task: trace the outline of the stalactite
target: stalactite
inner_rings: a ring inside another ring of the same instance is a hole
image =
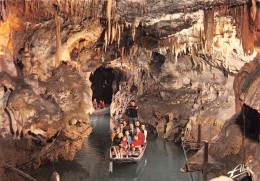
[[[71,11],[70,12],[71,16],[74,16],[74,0],[70,0],[70,9]]]
[[[88,1],[84,1],[86,2],[83,2],[83,6],[82,11],[83,14],[87,14],[85,15],[88,16],[87,12],[88,14],[87,6],[88,8]],[[84,19],[84,16],[82,16],[82,19]]]
[[[24,11],[25,15],[29,14],[29,1],[25,0],[24,1]]]
[[[75,6],[74,4],[75,10],[74,14],[79,15],[80,15],[80,9],[82,8],[80,8],[78,0],[75,0],[75,4],[74,2]],[[78,10],[78,8],[79,8],[79,9]]]
[[[124,22],[121,26],[121,32],[125,31],[124,30],[124,25],[125,27]]]
[[[202,31],[200,26],[199,37],[199,41],[198,45],[200,45],[195,49],[200,50],[201,49],[202,35]]]
[[[39,0],[37,0],[37,10],[39,10],[40,5]]]
[[[251,31],[250,26],[250,22],[248,10],[248,7],[245,3],[244,8],[244,10],[242,22],[242,46],[246,55],[252,55],[254,51],[254,40],[253,33]]]
[[[132,40],[135,41],[135,23],[133,23],[132,26]]]
[[[108,43],[110,41],[111,29],[111,14],[112,4],[112,0],[108,0],[107,3],[107,12],[108,26]]]
[[[209,10],[204,10],[204,21],[203,19],[205,38],[206,42],[205,45],[205,49],[206,51],[210,50],[211,47],[213,43],[214,31],[213,33],[214,27],[214,10],[212,9],[207,9]]]
[[[184,14],[184,22],[186,19],[186,11],[187,11],[185,6],[183,10]]]
[[[125,47],[122,47],[121,52],[121,57],[123,58],[124,57],[124,53]]]
[[[65,11],[68,15],[69,13],[69,0],[65,0]]]
[[[116,33],[116,27],[114,23],[113,23],[112,27],[112,31],[111,44],[113,43]]]
[[[31,3],[30,1],[30,8],[32,12],[35,12],[36,10],[36,4],[37,2],[36,1],[32,1]]]
[[[226,51],[225,64],[225,68],[229,70],[229,62],[228,58],[230,53],[230,46],[228,46],[226,47]]]
[[[118,25],[118,36],[117,40],[118,48],[118,50],[120,46],[121,34],[121,27],[122,26]]]
[[[104,47],[106,53],[106,51],[108,42],[107,31],[105,31],[105,35],[104,40],[105,40]]]
[[[133,46],[132,48],[131,46],[129,55],[132,56],[133,52]]]
[[[255,0],[251,0],[252,2],[251,1],[252,5],[251,14],[250,12],[252,20],[255,21],[256,15],[256,13],[257,9]]]
[[[1,20],[5,21],[6,17],[5,19],[5,12],[4,1],[0,1],[0,11],[1,9],[0,20]]]

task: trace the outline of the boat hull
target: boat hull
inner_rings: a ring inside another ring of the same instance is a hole
[[[112,161],[118,163],[135,163],[139,162],[142,158],[144,154],[146,149],[146,145],[141,149],[143,149],[142,153],[138,155],[135,155],[137,154],[137,150],[135,154],[133,157],[130,153],[128,158],[124,157],[126,156],[125,152],[123,152],[123,158],[115,158],[115,155],[113,153],[112,148],[111,146],[110,153],[110,161]],[[131,151],[128,152],[131,153]]]

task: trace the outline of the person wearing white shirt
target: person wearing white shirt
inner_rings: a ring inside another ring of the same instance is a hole
[[[144,143],[147,143],[147,131],[145,127],[145,124],[142,124],[141,126],[141,130],[144,134],[145,135],[145,139]]]

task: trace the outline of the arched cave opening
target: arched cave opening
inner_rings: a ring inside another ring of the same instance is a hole
[[[94,73],[90,76],[90,80],[92,83],[91,87],[93,92],[92,101],[95,97],[99,103],[100,100],[102,100],[106,103],[104,104],[111,104],[113,94],[115,94],[119,89],[120,82],[125,81],[126,81],[126,78],[123,72],[118,69],[108,68],[102,67],[97,68]]]
[[[245,104],[244,104],[242,108],[241,113],[238,118],[236,122],[240,125],[242,133],[243,132],[245,132],[245,137],[246,137],[254,141],[259,141],[260,131],[260,114],[254,109],[250,107]]]

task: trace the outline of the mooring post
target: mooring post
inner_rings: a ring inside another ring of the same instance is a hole
[[[110,161],[109,164],[109,172],[112,173],[113,171],[113,161]]]
[[[205,141],[204,148],[204,155],[203,170],[203,181],[207,181],[207,174],[208,160],[208,143],[209,142]]]
[[[198,148],[200,148],[201,140],[201,124],[198,124]]]

